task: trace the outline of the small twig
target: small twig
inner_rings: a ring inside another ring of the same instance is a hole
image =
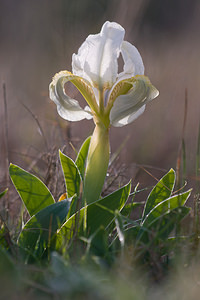
[[[128,135],[123,141],[119,147],[112,155],[109,162],[109,166],[111,166],[117,158],[124,147],[128,141],[130,137],[130,135]]]
[[[182,186],[179,186],[179,188],[173,192],[172,191],[172,195],[174,195],[178,193],[179,192],[184,189],[184,188],[187,184],[186,180]],[[154,179],[158,182],[159,182],[159,179],[158,179],[154,176],[141,165],[138,165],[139,167]],[[166,189],[170,190],[170,188],[165,185],[162,183],[162,184]],[[162,170],[163,172],[163,169],[157,168],[158,170]]]
[[[20,102],[24,108],[28,111],[36,122],[38,126],[40,132],[44,140],[44,143],[47,151],[48,153],[48,145],[47,140],[45,136],[44,132],[40,123],[37,117],[24,103]]]
[[[147,169],[145,168],[150,169],[157,170],[165,173],[166,171],[167,173],[167,169],[162,168],[150,165],[144,164],[139,164],[135,163],[135,167],[136,166],[139,168],[143,168]],[[151,175],[150,173],[149,175]]]
[[[151,173],[147,170],[146,169],[143,165],[138,165],[139,167],[140,168],[150,176],[157,182],[159,182],[159,179],[157,178]]]
[[[28,172],[34,169],[35,165],[37,164],[39,160],[43,158],[45,154],[43,153],[41,153],[37,156],[39,157],[37,157],[33,160],[28,168],[27,172],[28,170]]]

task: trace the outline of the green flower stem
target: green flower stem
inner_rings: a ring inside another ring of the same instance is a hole
[[[87,210],[86,205],[87,205],[99,199],[104,183],[107,172],[109,161],[110,150],[109,139],[109,128],[105,126],[100,120],[95,122],[96,124],[91,140],[89,148],[85,174],[83,190],[82,205],[85,206],[83,222],[83,227],[85,234],[87,229]]]
[[[89,204],[99,199],[102,190],[106,175],[108,167],[109,161],[110,148],[109,141],[109,128],[106,128],[102,122],[97,121],[91,140],[87,160],[85,176],[84,180],[83,199],[83,205]]]

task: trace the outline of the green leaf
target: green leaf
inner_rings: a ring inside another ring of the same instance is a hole
[[[55,203],[53,196],[43,182],[35,176],[26,171],[19,167],[13,164],[10,164],[9,170],[12,181],[21,198],[29,213],[31,217],[32,216],[41,210],[50,205],[54,203]]]
[[[68,198],[72,197],[76,194],[77,198],[79,196],[80,188],[80,184],[81,180],[79,171],[76,165],[72,159],[65,155],[60,151],[59,150],[60,159],[64,175],[65,182],[66,186],[67,194]]]
[[[107,233],[104,227],[102,226],[98,228],[97,231],[90,236],[88,243],[88,250],[87,248],[88,254],[103,257],[107,254],[108,250],[108,238]]]
[[[61,228],[57,237],[57,247],[59,248],[66,242],[73,238],[74,234],[84,235],[81,224],[82,225],[85,209],[87,209],[87,233],[86,231],[87,236],[90,236],[102,226],[105,228],[112,222],[115,217],[115,212],[116,210],[120,211],[125,204],[129,196],[131,187],[130,181],[128,184],[118,190],[107,196],[83,208],[68,219],[65,223]]]
[[[143,203],[139,202],[131,202],[133,203],[129,203],[124,206],[121,212],[121,213],[123,216],[127,216],[131,214],[130,213],[134,211],[134,209],[135,209],[143,205]]]
[[[83,182],[85,172],[85,168],[87,156],[90,143],[91,137],[91,136],[87,138],[82,145],[78,153],[75,163],[76,165],[79,170],[82,180]]]
[[[187,200],[190,195],[191,191],[190,189],[189,191],[176,195],[165,200],[158,204],[157,205],[157,206],[152,209],[143,221],[142,223],[141,221],[141,226],[140,230],[138,234],[137,240],[143,240],[146,244],[149,240],[149,233],[152,233],[152,228],[156,229],[156,231],[160,229],[155,227],[159,224],[156,222],[161,222],[162,219],[165,214],[169,214],[172,210],[177,209],[183,206]]]
[[[4,190],[4,191],[0,193],[0,199],[2,197],[7,193],[8,189]]]
[[[91,234],[97,230],[100,226],[104,226],[105,228],[111,223],[115,216],[115,212],[116,210],[121,211],[121,210],[124,206],[129,196],[131,187],[131,183],[129,182],[128,184],[109,195],[95,202],[87,207],[87,231],[90,235]]]
[[[168,238],[170,233],[172,232],[185,216],[189,213],[190,209],[190,208],[183,206],[181,207],[177,207],[171,211],[167,211],[165,214],[161,215],[152,221],[152,223],[147,227],[141,227],[139,232],[137,236],[137,242],[141,242],[146,245],[156,241],[157,240],[164,240]]]
[[[188,191],[171,197],[157,204],[149,213],[143,221],[142,224],[142,226],[148,227],[154,220],[167,212],[178,207],[183,206],[186,202],[191,193],[191,190],[188,190]]]
[[[151,224],[149,228],[148,229],[152,231],[153,229],[155,234],[156,232],[155,239],[160,239],[164,240],[164,239],[168,238],[169,235],[175,228],[185,216],[189,213],[190,209],[191,208],[187,207],[181,206],[183,207],[177,207],[169,212],[161,216],[153,222]]]
[[[40,258],[50,243],[51,239],[56,233],[57,231],[62,225],[65,221],[69,210],[70,204],[70,198],[50,205],[37,213],[37,214],[31,217],[24,227],[20,234],[18,241],[19,246],[23,248],[27,251],[32,255]]]
[[[173,169],[169,169],[171,170],[164,176],[162,178],[155,186],[150,193],[147,199],[144,209],[142,219],[144,220],[147,214],[158,204],[164,200],[170,197],[175,184],[175,172]]]

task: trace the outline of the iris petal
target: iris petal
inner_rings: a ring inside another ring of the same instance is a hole
[[[123,27],[116,23],[107,21],[104,24],[99,34],[89,35],[85,41],[78,50],[78,54],[73,54],[72,59],[72,70],[74,74],[82,77],[90,81],[95,87],[99,87],[110,88],[116,81],[118,69],[118,64],[117,60],[119,56],[122,42],[124,37],[125,31]]]
[[[112,108],[110,112],[110,121],[112,125],[116,127],[120,127],[128,124],[132,122],[144,112],[146,103],[153,99],[157,97],[159,93],[156,88],[152,85],[147,77],[143,76],[136,76],[126,81],[127,83],[132,84],[132,88],[128,92],[127,94],[122,95],[118,96],[115,100]]]
[[[144,73],[144,67],[142,59],[140,54],[136,47],[126,41],[123,41],[121,48],[121,52],[124,62],[123,72],[121,72],[118,76],[119,79],[121,80],[132,77],[136,75],[143,75]]]
[[[66,120],[71,121],[78,121],[86,118],[87,119],[91,119],[92,115],[90,111],[90,109],[87,105],[83,110],[79,105],[78,101],[68,96],[65,92],[64,86],[66,82],[71,81],[73,84],[73,80],[77,80],[80,81],[79,85],[83,84],[80,79],[76,78],[76,76],[75,76],[69,72],[65,71],[62,71],[57,74],[54,77],[49,87],[50,95],[50,99],[54,101],[54,102],[57,106],[57,110],[60,116]]]

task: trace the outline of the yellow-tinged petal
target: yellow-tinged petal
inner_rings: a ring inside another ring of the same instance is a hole
[[[118,83],[114,88],[110,96],[111,97],[114,90],[118,88],[118,92],[115,92],[117,96],[115,100],[113,101],[113,105],[110,111],[110,123],[116,127],[120,127],[128,124],[135,120],[139,116],[144,112],[146,103],[153,99],[157,97],[159,93],[157,89],[152,85],[148,77],[144,76],[140,76],[136,76]],[[126,88],[128,91],[126,94]]]
[[[81,120],[85,118],[91,120],[92,116],[90,109],[95,112],[98,111],[98,107],[93,89],[90,83],[80,77],[73,74],[67,71],[61,71],[55,75],[49,87],[50,95],[51,100],[53,100],[57,106],[57,110],[61,117],[69,121],[77,121]],[[65,93],[64,84],[69,81],[73,83],[77,88],[83,96],[90,107],[86,106],[83,110],[80,106],[77,100],[73,99]]]
[[[71,78],[70,80],[77,88],[83,96],[90,107],[94,112],[97,112],[98,110],[98,106],[94,91],[90,83],[86,80],[82,78],[71,73]]]
[[[108,102],[106,108],[106,113],[110,113],[110,111],[113,106],[114,102],[118,96],[123,95],[128,93],[128,92],[132,87],[132,83],[130,83],[126,80],[121,80],[123,81],[118,81],[113,87],[110,92],[108,96]]]

